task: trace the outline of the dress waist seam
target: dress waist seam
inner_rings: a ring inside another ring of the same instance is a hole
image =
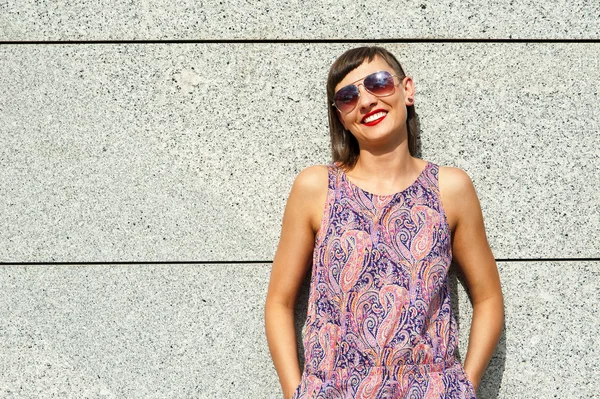
[[[452,359],[442,362],[415,364],[387,365],[365,365],[364,368],[370,372],[368,373],[378,373],[398,375],[414,372],[428,374],[442,372],[455,367],[458,363],[457,359]],[[358,370],[356,366],[352,366],[350,367],[335,367],[331,369],[325,369],[321,368],[313,369],[308,368],[306,372],[313,375],[330,377],[335,374],[342,376]]]

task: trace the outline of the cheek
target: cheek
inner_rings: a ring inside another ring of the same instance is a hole
[[[339,111],[336,111],[338,118],[338,119],[345,129],[348,130],[347,124],[345,120],[344,116],[341,115]]]

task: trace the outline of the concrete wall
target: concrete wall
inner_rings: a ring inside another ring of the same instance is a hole
[[[344,39],[381,41],[398,56],[416,83],[423,159],[461,167],[472,176],[480,197],[490,241],[499,265],[506,301],[506,329],[478,394],[482,398],[594,398],[600,389],[599,311],[600,293],[600,192],[597,181],[600,174],[600,2],[568,1],[503,3],[461,1],[384,3],[328,2],[205,2],[118,1],[45,3],[32,0],[0,3],[0,263],[0,398],[281,398],[262,329],[262,308],[285,201],[295,174],[310,164],[330,162],[324,88],[328,66],[343,51],[358,45]],[[454,281],[461,327],[469,325],[470,307],[461,285]],[[461,329],[461,343],[466,348],[467,328]]]

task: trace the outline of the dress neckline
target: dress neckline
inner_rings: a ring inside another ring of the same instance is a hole
[[[343,168],[336,163],[333,164],[339,169],[343,179],[353,190],[357,190],[365,194],[370,197],[375,197],[381,200],[389,199],[406,192],[418,183],[427,170],[432,166],[431,162],[425,160],[426,164],[425,167],[421,171],[415,180],[404,189],[394,193],[390,194],[375,194],[363,189],[351,181],[348,177]]]

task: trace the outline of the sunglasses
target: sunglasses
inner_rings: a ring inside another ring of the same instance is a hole
[[[363,80],[362,84],[366,91],[378,97],[383,97],[392,95],[395,91],[395,87],[399,86],[400,82],[396,83],[394,78],[398,78],[399,82],[401,78],[386,71],[378,71],[356,81],[349,85],[343,87],[335,93],[332,105],[336,107],[340,112],[345,114],[350,112],[355,108],[358,103],[360,95],[359,88],[356,83]]]

